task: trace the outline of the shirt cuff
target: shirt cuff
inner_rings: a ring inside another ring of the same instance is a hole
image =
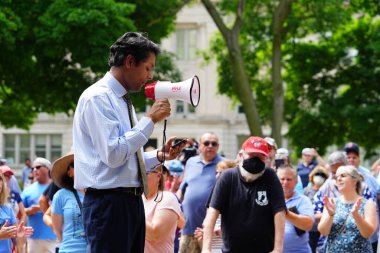
[[[149,138],[153,132],[154,128],[154,124],[152,120],[148,117],[142,117],[138,122],[134,128],[138,129],[141,133],[143,133],[146,138],[149,139]]]

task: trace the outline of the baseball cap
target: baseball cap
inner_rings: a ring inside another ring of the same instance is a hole
[[[288,149],[284,148],[280,148],[276,151],[276,155],[278,155],[280,157],[289,157],[289,153]]]
[[[311,148],[304,148],[302,151],[302,155],[312,155],[313,153]]]
[[[1,167],[0,165],[0,170],[4,175],[8,175],[9,176],[14,175],[14,173],[11,169],[11,168],[6,165],[2,165]]]
[[[181,176],[183,172],[184,168],[184,167],[180,161],[178,160],[171,160],[170,162],[169,160],[168,168],[171,174],[175,174],[174,173],[178,175],[179,176]]]
[[[266,141],[262,138],[261,137],[251,136],[244,142],[241,149],[248,153],[256,153],[261,154],[267,157],[268,157],[268,145]]]
[[[265,137],[264,139],[267,143],[269,145],[275,148],[276,149],[277,149],[277,145],[276,142],[273,138],[269,137]]]
[[[353,152],[357,154],[358,156],[359,154],[359,147],[356,143],[351,142],[347,143],[344,147],[344,151],[347,153]]]
[[[334,165],[338,163],[347,164],[347,160],[346,155],[344,152],[338,151],[336,151],[332,153],[329,155],[327,162],[329,166]]]

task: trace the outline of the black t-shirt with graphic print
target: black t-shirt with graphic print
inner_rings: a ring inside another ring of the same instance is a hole
[[[252,183],[244,182],[238,168],[224,171],[220,176],[214,188],[208,205],[220,211],[222,219],[223,253],[244,253],[246,252],[265,253],[273,251],[275,230],[274,225],[274,215],[278,212],[286,209],[284,194],[281,185],[277,176],[273,170],[267,168],[263,175]]]

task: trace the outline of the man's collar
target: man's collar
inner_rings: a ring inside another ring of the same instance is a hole
[[[103,78],[107,81],[107,83],[116,96],[119,98],[123,97],[126,93],[127,93],[125,89],[119,81],[113,76],[111,72],[107,72]]]

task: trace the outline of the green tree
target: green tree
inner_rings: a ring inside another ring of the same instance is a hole
[[[300,147],[309,146],[311,142],[323,153],[327,147],[333,143],[341,146],[348,141],[355,141],[367,149],[367,157],[372,155],[375,148],[379,146],[380,126],[380,20],[367,14],[362,16],[351,19],[350,23],[346,24],[330,37],[323,38],[317,43],[297,43],[293,48],[289,48],[292,52],[292,57],[289,61],[289,67],[286,78],[288,84],[287,101],[287,117],[289,124],[289,131],[288,135],[294,145]]]
[[[108,49],[115,40],[127,31],[142,31],[152,35],[151,39],[157,42],[162,38],[168,35],[174,28],[175,14],[187,1],[170,0],[144,1],[131,1],[99,0],[84,1],[70,0],[40,1],[35,2],[6,0],[1,3],[0,16],[0,44],[2,51],[0,62],[0,123],[6,127],[16,126],[28,129],[39,112],[55,113],[60,112],[72,113],[80,94],[107,70]],[[169,78],[178,79],[179,72],[172,69],[174,65],[170,63],[172,55],[164,54],[157,60],[163,63],[161,76],[165,75]],[[146,99],[139,100],[138,104],[142,105]],[[161,20],[160,27],[154,20]],[[157,10],[152,12],[148,10]]]
[[[218,85],[220,93],[228,95],[236,102],[242,104],[244,109],[251,134],[262,135],[261,125],[272,125],[272,134],[281,146],[281,133],[284,111],[284,89],[286,85],[282,82],[287,70],[292,68],[291,63],[288,59],[292,58],[293,51],[297,46],[299,41],[308,40],[318,37],[326,37],[337,32],[340,27],[351,20],[351,16],[362,7],[365,1],[359,1],[327,0],[299,1],[285,0],[247,1],[241,0],[212,2],[207,0],[202,1],[218,28],[220,33],[215,35],[211,42],[210,52],[205,54],[208,57],[213,57],[217,58],[219,79]],[[373,5],[369,4],[365,8],[373,9]],[[287,117],[286,120],[291,124],[291,118]],[[226,21],[234,20],[231,24]]]

